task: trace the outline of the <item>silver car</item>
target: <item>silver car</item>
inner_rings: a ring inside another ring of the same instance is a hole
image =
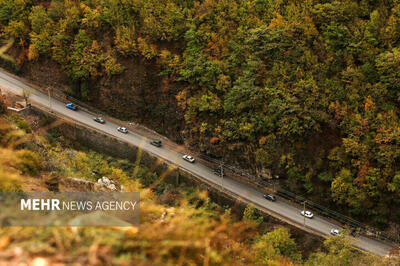
[[[309,211],[301,211],[301,215],[311,219],[312,217],[313,219],[313,213]]]
[[[99,117],[95,117],[92,119],[96,122],[103,124],[105,123],[105,120],[103,118]]]
[[[334,236],[336,236],[341,235],[341,234],[339,230],[340,229],[331,229],[330,234]]]
[[[188,155],[183,155],[182,158],[187,161],[191,163],[194,163],[195,161],[195,160],[192,156]]]
[[[118,127],[117,130],[118,131],[122,133],[127,134],[128,132],[128,130],[124,127]]]

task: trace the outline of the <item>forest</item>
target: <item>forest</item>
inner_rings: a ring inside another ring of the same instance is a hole
[[[155,66],[159,70],[153,79],[160,79],[159,88],[149,86],[140,93],[151,96],[157,89],[169,95],[165,101],[173,102],[177,132],[184,143],[195,143],[199,151],[260,173],[265,168],[285,178],[292,190],[330,202],[345,213],[380,224],[399,220],[400,188],[400,0],[394,0],[228,0],[86,0],[46,1],[24,0],[0,0],[0,29],[4,44],[6,40],[13,43],[15,61],[2,55],[0,59],[2,64],[22,73],[29,67],[51,61],[68,78],[68,92],[89,103],[105,81],[115,84],[122,82],[132,66],[140,60],[141,64]],[[165,112],[162,103],[154,102],[151,116],[156,120],[159,113]],[[129,95],[129,89],[123,87],[118,89],[121,95]],[[103,106],[106,111],[115,110],[109,106]]]

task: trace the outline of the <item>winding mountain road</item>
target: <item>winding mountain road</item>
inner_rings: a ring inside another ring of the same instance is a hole
[[[300,228],[303,228],[304,218],[300,215],[301,210],[279,199],[275,202],[268,201],[263,198],[263,193],[246,184],[240,183],[228,177],[221,178],[213,173],[213,170],[198,162],[192,164],[183,160],[182,154],[166,146],[159,148],[149,144],[149,139],[133,132],[125,134],[116,131],[116,127],[120,126],[110,121],[105,116],[106,124],[100,124],[93,121],[93,115],[82,110],[74,111],[67,109],[64,102],[51,98],[51,109],[60,115],[74,120],[93,128],[114,136],[128,143],[130,143],[152,153],[157,156],[167,160],[204,179],[246,200],[254,203],[256,207],[260,206],[276,214],[283,219],[289,220]],[[28,84],[0,69],[0,87],[18,94],[22,94],[22,88],[29,88],[32,92],[30,99],[31,103],[47,107],[49,106],[49,99],[47,95],[35,89]],[[361,236],[352,239],[353,244],[358,248],[383,256],[387,255],[393,247],[385,243],[369,238]],[[315,215],[313,219],[305,219],[305,226],[310,230],[328,236],[332,228],[340,229],[340,227],[323,218]]]

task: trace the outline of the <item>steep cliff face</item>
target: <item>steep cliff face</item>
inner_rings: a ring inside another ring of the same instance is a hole
[[[180,127],[183,126],[183,114],[179,112],[175,98],[178,89],[178,84],[173,83],[165,77],[160,74],[160,66],[154,62],[149,62],[140,58],[129,59],[121,60],[122,65],[126,68],[120,76],[109,79],[104,78],[94,85],[96,89],[92,90],[88,100],[98,108],[114,114],[118,117],[141,123],[176,140],[180,134]]]
[[[143,124],[144,125],[179,142],[182,138],[181,132],[184,128],[184,121],[183,114],[177,105],[175,97],[179,89],[179,84],[170,80],[164,76],[160,75],[160,66],[155,62],[150,62],[141,58],[120,59],[121,62],[125,69],[121,75],[110,78],[105,76],[96,80],[92,80],[85,85],[90,87],[90,92],[87,99],[82,99],[77,93],[77,84],[71,81],[62,69],[60,65],[48,58],[42,58],[34,62],[26,61],[21,69],[20,75],[43,87],[50,86],[58,89],[85,102],[94,107],[118,118]],[[17,48],[10,52],[16,56],[21,52]]]

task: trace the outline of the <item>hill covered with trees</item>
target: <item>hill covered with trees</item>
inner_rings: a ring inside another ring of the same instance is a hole
[[[400,2],[396,0],[346,0],[341,1],[319,0],[243,0],[227,1],[207,0],[203,1],[183,0],[99,0],[68,1],[0,0],[0,18],[2,35],[15,41],[11,53],[16,59],[13,68],[28,75],[52,73],[39,81],[55,85],[60,80],[68,85],[67,92],[121,117],[148,121],[157,130],[196,146],[200,151],[258,171],[267,168],[287,178],[294,189],[334,202],[352,214],[384,223],[390,215],[393,220],[399,220],[400,180],[400,125],[399,114],[400,90]]]

